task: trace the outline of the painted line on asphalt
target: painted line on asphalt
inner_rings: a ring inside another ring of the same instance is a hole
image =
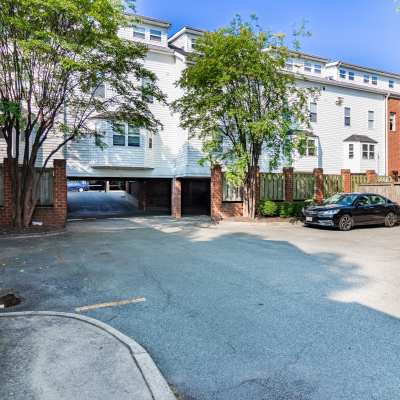
[[[96,304],[75,308],[76,313],[77,312],[84,312],[101,308],[115,307],[116,306],[131,304],[136,303],[144,302],[147,300],[143,297],[135,297],[125,300],[110,302]]]

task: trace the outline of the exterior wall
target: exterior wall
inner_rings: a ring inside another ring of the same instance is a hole
[[[392,171],[396,171],[400,172],[400,99],[388,98],[388,110],[387,133],[388,159],[388,174],[392,173]],[[396,112],[396,129],[394,132],[390,131],[389,121],[389,117],[391,112]]]

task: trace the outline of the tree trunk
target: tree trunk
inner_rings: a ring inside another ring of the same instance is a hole
[[[244,184],[243,193],[243,216],[251,219],[255,219],[257,211],[257,205],[259,197],[259,191],[260,189],[259,184],[259,180],[258,167],[250,166],[248,170]]]

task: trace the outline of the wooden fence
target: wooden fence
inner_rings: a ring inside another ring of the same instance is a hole
[[[54,183],[53,170],[54,169],[50,168],[45,170],[40,180],[39,185],[39,195],[38,206],[53,206],[53,187]],[[0,165],[0,206],[4,206],[4,178],[3,169],[2,165]]]
[[[236,187],[229,184],[225,179],[223,173],[223,199],[221,199],[225,202],[238,202],[242,201],[243,197],[243,192],[241,187]]]
[[[281,173],[261,173],[260,176],[260,200],[268,199],[269,200],[280,201],[284,200],[285,195],[284,182],[284,175]]]
[[[341,175],[324,175],[323,186],[324,199],[325,198],[327,198],[337,193],[343,192],[343,179]]]
[[[391,183],[385,182],[381,183],[377,182],[378,183],[364,184],[359,185],[359,191],[373,193],[381,195],[395,202],[400,203],[400,183],[396,183],[392,182]]]
[[[366,174],[352,174],[351,177],[351,191],[354,192],[360,191],[359,186],[364,184],[368,183],[368,179]]]
[[[294,173],[293,178],[293,200],[301,200],[312,199],[314,196],[314,187],[315,181],[313,173]]]

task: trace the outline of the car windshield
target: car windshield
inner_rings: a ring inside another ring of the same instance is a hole
[[[336,204],[339,205],[348,206],[352,205],[358,196],[359,195],[351,194],[347,195],[341,194],[337,194],[325,200],[323,204],[326,205],[332,205]]]

